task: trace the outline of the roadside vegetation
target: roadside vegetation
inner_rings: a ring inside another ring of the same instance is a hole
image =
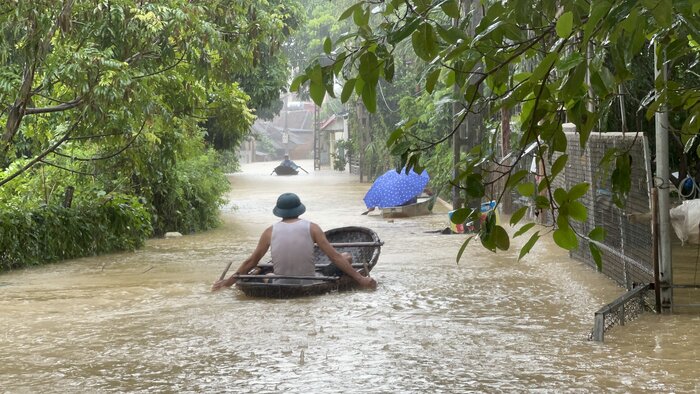
[[[0,193],[0,270],[119,250],[131,250],[143,244],[145,239],[172,231],[188,233],[209,229],[218,224],[219,208],[229,187],[221,162],[226,162],[228,172],[238,165],[233,153],[247,134],[256,117],[270,117],[282,107],[278,96],[288,85],[289,71],[281,46],[299,26],[302,14],[296,2],[214,0],[200,3],[183,0],[29,1],[11,0],[0,4]]]

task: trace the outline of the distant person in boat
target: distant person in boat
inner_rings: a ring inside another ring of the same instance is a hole
[[[296,170],[297,169],[300,167],[293,161],[289,159],[289,155],[287,154],[284,155],[284,159],[280,164],[280,166],[289,167]]]
[[[329,242],[320,226],[312,222],[299,218],[305,211],[305,207],[295,193],[283,193],[278,199],[272,214],[283,219],[264,230],[254,251],[229,278],[218,281],[213,284],[212,290],[216,290],[234,285],[238,276],[247,274],[255,267],[270,249],[274,273],[280,275],[305,276],[315,276],[314,249],[314,242],[339,269],[352,278],[362,287],[373,289],[378,285],[373,278],[363,276],[352,267],[352,256],[347,253],[339,253]]]

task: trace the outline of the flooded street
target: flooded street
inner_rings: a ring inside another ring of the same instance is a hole
[[[86,258],[0,275],[0,393],[51,392],[99,393],[106,392],[179,393],[221,392],[282,393],[427,393],[486,392],[699,392],[700,316],[646,316],[608,333],[605,344],[587,341],[595,311],[625,292],[612,281],[577,262],[545,239],[522,261],[517,261],[518,249],[496,254],[484,250],[478,242],[471,242],[458,265],[454,259],[465,236],[428,233],[448,227],[446,208],[437,205],[434,215],[390,221],[363,213],[362,198],[370,185],[353,176],[328,171],[312,172],[312,162],[298,162],[312,174],[287,177],[269,175],[274,163],[257,163],[230,177],[233,186],[220,229],[180,238],[151,240],[137,252]],[[379,283],[378,289],[287,300],[249,299],[233,288],[214,293],[208,290],[232,258],[232,273],[254,248],[260,233],[277,219],[270,213],[279,193],[296,192],[308,209],[303,218],[316,222],[324,229],[352,225],[373,228],[385,243],[372,275]],[[518,237],[516,247],[528,240]]]

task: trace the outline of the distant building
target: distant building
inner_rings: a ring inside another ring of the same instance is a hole
[[[258,120],[253,124],[251,131],[253,135],[264,136],[269,140],[272,146],[272,152],[261,152],[261,144],[252,138],[241,145],[239,154],[240,162],[281,160],[288,153],[291,160],[305,160],[314,158],[314,117],[315,103],[308,101],[298,101],[296,95],[290,94],[282,99],[287,100],[286,105],[279,114],[272,121]],[[320,165],[325,166],[332,166],[332,161],[331,153],[335,153],[337,140],[348,140],[347,133],[346,120],[341,116],[333,115],[329,118],[321,121],[319,127]]]
[[[240,150],[248,152],[239,152],[239,157],[253,158],[253,161],[265,161],[281,159],[287,152],[292,160],[313,159],[314,107],[313,102],[293,101],[296,96],[290,95],[285,108],[272,121],[258,120],[253,124],[251,132],[256,135],[267,137],[272,144],[273,152],[250,151],[254,149],[260,149],[260,144],[249,145],[243,143]]]
[[[335,114],[322,122],[320,126],[322,142],[321,141],[322,152],[321,161],[322,165],[332,165],[333,155],[340,154],[345,154],[345,152],[339,152],[337,146],[337,142],[343,140],[347,141],[349,138],[348,134],[347,119],[342,116]]]

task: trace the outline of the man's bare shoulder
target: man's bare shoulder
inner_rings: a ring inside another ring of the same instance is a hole
[[[310,231],[315,241],[318,241],[317,237],[318,238],[325,238],[325,234],[319,225],[313,222],[309,222],[310,224]]]

